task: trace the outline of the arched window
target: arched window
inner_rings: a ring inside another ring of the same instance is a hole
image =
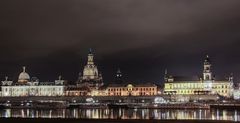
[[[209,75],[206,75],[206,80],[209,80]]]

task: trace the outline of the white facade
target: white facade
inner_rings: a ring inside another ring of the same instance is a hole
[[[240,89],[235,89],[233,92],[233,97],[235,100],[239,100],[240,98]]]
[[[1,92],[1,96],[6,97],[10,97],[29,96],[64,96],[64,88],[65,88],[64,84],[64,80],[61,80],[61,76],[60,75],[59,79],[54,82],[39,82],[39,81],[35,76],[35,78],[33,77],[31,81],[28,73],[26,73],[26,69],[27,68],[23,67],[23,72],[20,73],[18,79],[19,80],[15,83],[12,82],[14,81],[9,81],[7,76],[5,79],[5,81],[2,81]]]
[[[20,96],[63,96],[64,94],[64,86],[62,85],[39,85],[33,86],[23,85],[17,86],[19,85],[14,85],[12,86],[3,86],[1,87],[2,91],[2,96],[9,96],[13,97]]]

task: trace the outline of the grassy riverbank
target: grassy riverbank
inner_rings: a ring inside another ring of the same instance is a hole
[[[15,122],[24,123],[235,123],[232,121],[222,121],[204,120],[128,120],[110,119],[40,119],[42,118],[35,119],[17,118],[0,118],[0,122],[3,123],[17,123]]]

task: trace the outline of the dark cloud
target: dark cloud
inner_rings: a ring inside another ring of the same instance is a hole
[[[239,69],[239,47],[240,17],[239,10],[240,1],[236,0],[221,0],[215,1],[203,0],[199,1],[193,0],[172,1],[166,0],[152,0],[148,1],[140,0],[119,1],[113,0],[45,0],[38,1],[26,0],[20,1],[16,0],[10,0],[6,1],[0,1],[0,53],[1,59],[0,64],[2,76],[8,74],[14,77],[19,72],[19,68],[22,64],[29,66],[32,74],[36,74],[45,80],[52,79],[60,73],[65,75],[67,79],[74,80],[84,64],[86,59],[87,49],[91,47],[95,50],[97,62],[105,77],[105,81],[110,81],[117,67],[123,68],[130,81],[154,81],[161,82],[163,71],[167,66],[173,73],[180,74],[200,74],[201,66],[201,61],[205,54],[210,54],[214,59],[216,74],[222,75],[234,72],[237,77],[240,74]]]

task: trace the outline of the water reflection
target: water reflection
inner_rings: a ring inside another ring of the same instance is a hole
[[[60,109],[44,110],[38,109],[40,110],[32,109],[4,109],[0,110],[0,116],[3,117],[8,118],[12,117],[33,118],[81,118],[102,119],[200,119],[221,120],[225,120],[240,121],[240,111],[236,110],[222,110],[218,109],[214,110],[174,110],[152,109],[80,109],[74,108],[76,109]]]

